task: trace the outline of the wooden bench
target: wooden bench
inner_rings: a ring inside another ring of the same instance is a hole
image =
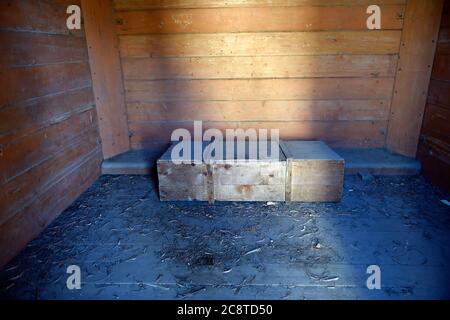
[[[270,158],[250,157],[247,153],[238,156],[236,150],[228,150],[224,147],[224,159],[209,161],[202,158],[194,164],[193,151],[192,157],[177,164],[173,162],[171,156],[174,146],[173,144],[157,162],[160,194],[161,201],[208,201],[212,203],[216,201],[269,201],[278,202],[287,201],[328,202],[341,201],[344,170],[344,160],[322,142],[292,141],[284,141],[277,147],[278,157],[274,159]],[[203,142],[202,153],[207,148],[208,144]],[[234,156],[226,157],[231,151]]]

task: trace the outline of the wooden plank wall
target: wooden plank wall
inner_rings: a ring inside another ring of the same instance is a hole
[[[425,1],[421,0],[409,0],[407,6],[404,26],[401,43],[400,55],[392,102],[387,141],[387,148],[393,152],[412,157],[416,156],[417,149],[430,80],[444,1],[440,0]]]
[[[204,120],[204,128],[279,128],[283,139],[321,139],[336,147],[381,147],[385,145],[389,113],[400,44],[406,0],[315,0],[234,0],[230,1],[168,0],[114,0],[115,20],[118,32],[125,85],[129,128],[132,148],[166,147],[173,129],[192,126],[192,120]],[[371,4],[379,4],[382,10],[382,31],[369,31],[366,26],[367,8]]]
[[[124,91],[121,66],[118,47],[118,41],[114,26],[113,12],[110,0],[82,0],[84,22],[90,62],[92,71],[93,85],[99,122],[100,135],[102,139],[103,158],[107,159],[119,154],[129,151],[129,134],[124,95]]]
[[[423,174],[432,182],[446,189],[450,192],[450,0],[446,0],[438,44],[428,95],[418,152],[418,157],[421,161],[423,165]]]
[[[13,257],[60,213],[67,207],[99,176],[102,157],[87,49],[83,31],[69,32],[66,27],[66,9],[69,4],[80,4],[75,0],[23,0],[5,1],[1,0],[0,5],[0,199],[0,267]]]

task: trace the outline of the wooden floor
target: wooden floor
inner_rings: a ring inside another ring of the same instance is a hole
[[[441,201],[450,197],[429,185],[421,177],[386,177],[363,180],[356,176],[346,176],[343,201],[339,204],[231,203],[159,203],[154,181],[146,176],[103,176],[67,210],[35,241],[0,273],[0,298],[41,299],[435,299],[450,298],[450,208]],[[82,273],[82,290],[69,291],[66,287],[68,265],[79,265]],[[366,286],[368,265],[380,265],[382,290],[369,291]]]

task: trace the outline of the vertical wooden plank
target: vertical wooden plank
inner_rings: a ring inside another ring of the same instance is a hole
[[[286,188],[285,186],[286,197],[285,201],[287,202],[291,202],[292,200],[292,162],[293,156],[284,140],[280,140],[279,143],[281,149],[286,159]]]
[[[105,160],[106,159],[129,150],[129,137],[123,85],[121,65],[118,46],[118,39],[116,34],[114,25],[112,4],[110,0],[82,0],[82,7],[92,75],[99,122],[100,135],[102,139],[102,147]]]
[[[214,179],[214,166],[211,164],[207,164],[207,186],[208,200],[209,204],[214,204],[215,202],[215,198]]]
[[[444,0],[433,0],[429,1],[419,0],[408,0],[401,44],[399,61],[391,108],[391,113],[388,130],[387,141],[388,150],[415,158],[416,154],[428,89],[436,46]]]

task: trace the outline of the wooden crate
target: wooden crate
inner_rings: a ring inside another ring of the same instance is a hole
[[[282,141],[281,146],[287,160],[286,193],[286,200],[296,202],[340,202],[342,194],[344,175],[344,160],[323,142],[317,141]]]
[[[160,201],[207,201],[210,197],[208,194],[208,181],[212,179],[211,175],[208,178],[208,167],[204,162],[198,163],[194,163],[194,151],[191,152],[191,159],[183,162],[179,164],[175,164],[172,160],[171,153],[176,144],[173,144],[163,155],[157,162],[157,166],[159,186]],[[204,142],[202,150],[207,146]]]
[[[208,201],[212,203],[216,201],[285,201],[286,173],[286,161],[284,154],[278,145],[279,159],[248,159],[248,153],[225,160],[204,161],[200,164],[195,164],[191,161],[186,161],[181,164],[174,164],[171,159],[172,146],[158,161],[158,170],[160,197],[162,201]],[[231,150],[224,149],[224,156]],[[208,145],[204,144],[203,150]]]
[[[279,146],[277,146],[278,158],[274,159],[262,159],[258,157],[251,160],[247,152],[244,156],[237,156],[235,151],[226,149],[225,153],[232,151],[235,156],[233,159],[225,160],[216,160],[213,165],[214,191],[214,196],[217,201],[285,201],[286,169],[286,161],[284,154]]]

